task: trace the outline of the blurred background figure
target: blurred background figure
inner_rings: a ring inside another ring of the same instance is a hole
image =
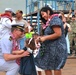
[[[71,28],[70,24],[67,23],[67,18],[65,17],[63,12],[60,12],[59,17],[62,21],[64,26],[65,34],[66,41],[67,45],[67,53],[70,54],[70,43],[68,35],[70,31],[71,33]]]
[[[33,34],[33,36],[34,40],[35,38],[35,42],[36,48],[33,53],[34,57],[34,59],[37,55],[39,51],[41,44],[40,46],[40,42],[36,43],[36,40],[39,35],[40,34],[37,33]],[[42,72],[43,70],[35,65],[36,66],[36,70],[38,74],[38,75],[42,75]]]
[[[32,37],[34,33],[34,29],[30,23],[29,19],[28,22],[28,26],[26,34],[25,33],[26,38],[32,38]]]
[[[12,15],[13,11],[11,8],[6,8],[4,13],[2,14],[1,15],[1,21],[0,22],[1,22],[0,26],[1,24],[0,34],[0,38],[4,37],[4,36],[9,34],[11,31],[11,25],[16,22],[12,19]]]
[[[28,23],[25,19],[24,21],[22,14],[23,16],[23,11],[21,10],[17,10],[16,13],[15,22],[18,24],[24,24],[25,30],[26,31],[28,27]],[[25,39],[26,41],[25,32],[23,37],[24,38],[22,38],[18,41],[20,41],[20,48],[23,49],[24,47]]]

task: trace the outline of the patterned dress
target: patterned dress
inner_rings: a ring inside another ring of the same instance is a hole
[[[63,24],[61,20],[56,16],[52,18],[50,22],[50,24],[44,31],[44,35],[50,35],[54,33],[54,30],[53,32],[52,26],[55,26],[53,25],[57,26],[55,25],[60,26],[62,31],[62,36],[54,40],[50,40],[44,41],[42,44],[41,42],[41,46],[38,54],[35,59],[35,64],[39,67],[45,70],[59,70],[59,69],[63,68],[64,65],[66,61],[67,57],[67,47],[65,38]]]

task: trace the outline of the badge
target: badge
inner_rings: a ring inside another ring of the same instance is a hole
[[[12,41],[12,36],[11,37],[10,35],[9,40]]]

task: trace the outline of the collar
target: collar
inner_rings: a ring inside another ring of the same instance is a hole
[[[9,14],[3,13],[5,14],[1,14],[1,17],[5,17],[10,19],[12,23],[12,18]]]
[[[33,51],[33,50],[29,48],[27,48],[27,51],[31,53],[32,55]]]
[[[14,39],[15,41],[15,38],[13,34],[11,32],[10,34],[13,40]]]

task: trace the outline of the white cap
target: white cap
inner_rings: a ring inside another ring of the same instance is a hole
[[[13,12],[12,8],[5,8],[5,11],[8,11]]]
[[[17,23],[13,23],[10,25],[14,26],[18,25],[22,27],[24,27],[24,24]]]
[[[17,24],[12,24],[12,27],[15,27],[24,31],[25,29],[23,24],[19,24],[15,23]]]

